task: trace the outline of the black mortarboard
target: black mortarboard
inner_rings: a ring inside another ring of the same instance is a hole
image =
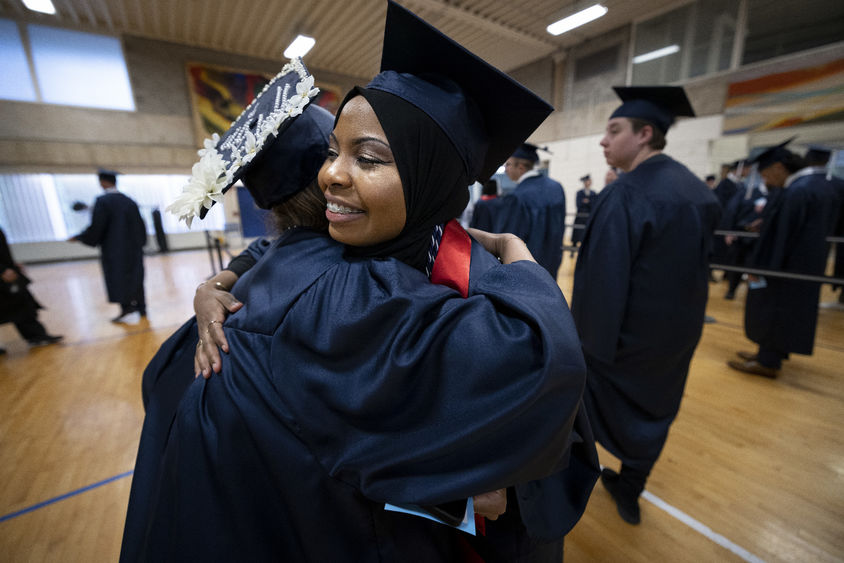
[[[589,174],[586,175],[581,177],[580,180],[582,182],[584,182],[588,180],[591,180],[591,178]]]
[[[104,169],[99,169],[97,173],[98,175],[98,179],[104,181],[113,185],[116,184],[116,178],[119,173],[115,171]]]
[[[828,162],[832,154],[832,149],[825,146],[815,145],[810,145],[803,159],[810,165],[823,165]]]
[[[380,73],[366,86],[396,95],[414,105],[431,117],[450,139],[461,156],[471,179],[486,180],[543,121],[553,110],[552,106],[511,78],[470,52],[412,13],[390,0],[388,5]]]
[[[794,136],[781,143],[767,148],[763,150],[754,157],[749,160],[749,163],[758,165],[758,170],[761,171],[767,168],[777,162],[783,162],[791,158],[793,153],[784,147],[797,138]]]
[[[511,156],[514,158],[523,159],[535,163],[539,161],[539,157],[537,153],[538,147],[530,143],[523,143],[517,147]]]
[[[322,108],[310,102],[319,91],[314,86],[314,80],[299,59],[294,59],[277,75],[247,107],[224,134],[205,141],[205,148],[200,150],[200,161],[194,165],[191,179],[180,197],[167,209],[189,222],[196,214],[202,219],[214,203],[240,179],[259,207],[267,209],[284,201],[305,187],[314,180],[327,154],[328,138],[333,126],[333,116]]]
[[[627,87],[612,87],[623,103],[610,117],[610,119],[617,117],[637,118],[645,120],[653,124],[665,134],[674,122],[676,117],[683,116],[694,117],[695,113],[682,87],[672,86],[631,86]]]

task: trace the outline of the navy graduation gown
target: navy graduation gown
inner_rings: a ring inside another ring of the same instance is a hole
[[[575,217],[574,224],[577,226],[585,226],[587,222],[589,213],[591,213],[592,201],[595,195],[595,191],[590,190],[588,195],[585,189],[580,189],[576,195],[576,206],[578,216]],[[577,243],[583,240],[584,228],[572,228],[571,240],[573,244]]]
[[[714,230],[720,217],[720,204],[704,183],[681,164],[661,153],[648,159],[604,189],[595,200],[575,269],[572,312],[581,338],[589,372],[584,400],[596,439],[625,464],[648,471],[661,451],[670,425],[678,411],[692,355],[700,337],[708,289],[708,261]]]
[[[296,234],[250,271],[242,299],[247,305],[225,323],[232,352],[225,356],[222,375],[192,382],[180,405],[167,444],[141,558],[337,560],[453,560],[457,531],[421,519],[383,511],[383,502],[434,504],[553,474],[570,465],[568,451],[585,373],[574,329],[559,289],[536,264],[524,262],[501,267],[493,258],[486,273],[474,275],[468,299],[445,287],[431,285],[422,274],[395,260],[340,262],[340,247],[323,237]],[[124,551],[125,561],[138,558]]]
[[[825,239],[833,232],[838,212],[838,198],[832,183],[825,178],[826,170],[807,168],[799,172],[797,177],[772,201],[766,205],[762,228],[751,263],[755,268],[813,275],[824,275],[828,253],[828,245]],[[749,289],[745,312],[745,327],[748,338],[761,345],[773,348],[782,353],[811,354],[813,350],[820,287],[819,283],[766,276],[766,287]]]
[[[124,194],[115,191],[99,196],[96,200],[93,211],[91,224],[74,238],[87,245],[101,247],[101,262],[109,301],[122,304],[127,303],[143,295],[143,280],[144,276],[143,251],[147,238],[145,225],[135,202]]]
[[[473,214],[471,226],[483,230],[496,233],[512,233],[520,237],[526,244],[537,263],[547,270],[555,280],[562,258],[562,248],[565,225],[566,202],[562,184],[542,175],[538,175],[523,180],[517,186],[514,191],[503,197],[477,202]]]

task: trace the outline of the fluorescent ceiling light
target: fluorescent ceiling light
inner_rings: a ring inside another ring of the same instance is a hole
[[[636,56],[632,60],[633,64],[638,64],[673,54],[679,52],[680,48],[678,45],[674,44],[669,46]]]
[[[55,14],[56,10],[54,6],[50,0],[23,0],[23,4],[29,9],[33,11],[49,14]]]
[[[607,13],[608,9],[600,4],[596,4],[551,24],[546,28],[549,33],[556,36],[583,25],[601,17]]]
[[[297,57],[302,57],[309,52],[316,42],[314,38],[302,35],[298,35],[285,50],[283,54],[286,58],[291,59]]]

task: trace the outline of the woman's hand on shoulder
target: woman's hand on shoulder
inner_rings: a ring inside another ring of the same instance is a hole
[[[237,276],[232,272],[225,270],[216,276],[198,286],[194,299],[194,309],[196,316],[199,339],[195,353],[194,365],[197,378],[200,374],[206,379],[210,377],[212,372],[219,373],[222,363],[219,348],[228,353],[229,349],[222,326],[229,314],[233,313],[244,306],[228,291],[237,280]]]
[[[513,234],[509,233],[501,233],[503,234],[491,233],[473,228],[468,228],[467,232],[480,243],[488,251],[500,259],[503,264],[507,264],[521,260],[527,260],[535,262],[535,260],[525,244],[520,238]]]

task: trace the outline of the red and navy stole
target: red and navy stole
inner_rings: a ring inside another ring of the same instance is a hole
[[[443,226],[443,234],[431,273],[431,282],[436,284],[445,285],[459,291],[463,298],[468,297],[470,267],[471,263],[471,239],[466,231],[462,228],[457,220],[452,219]]]

